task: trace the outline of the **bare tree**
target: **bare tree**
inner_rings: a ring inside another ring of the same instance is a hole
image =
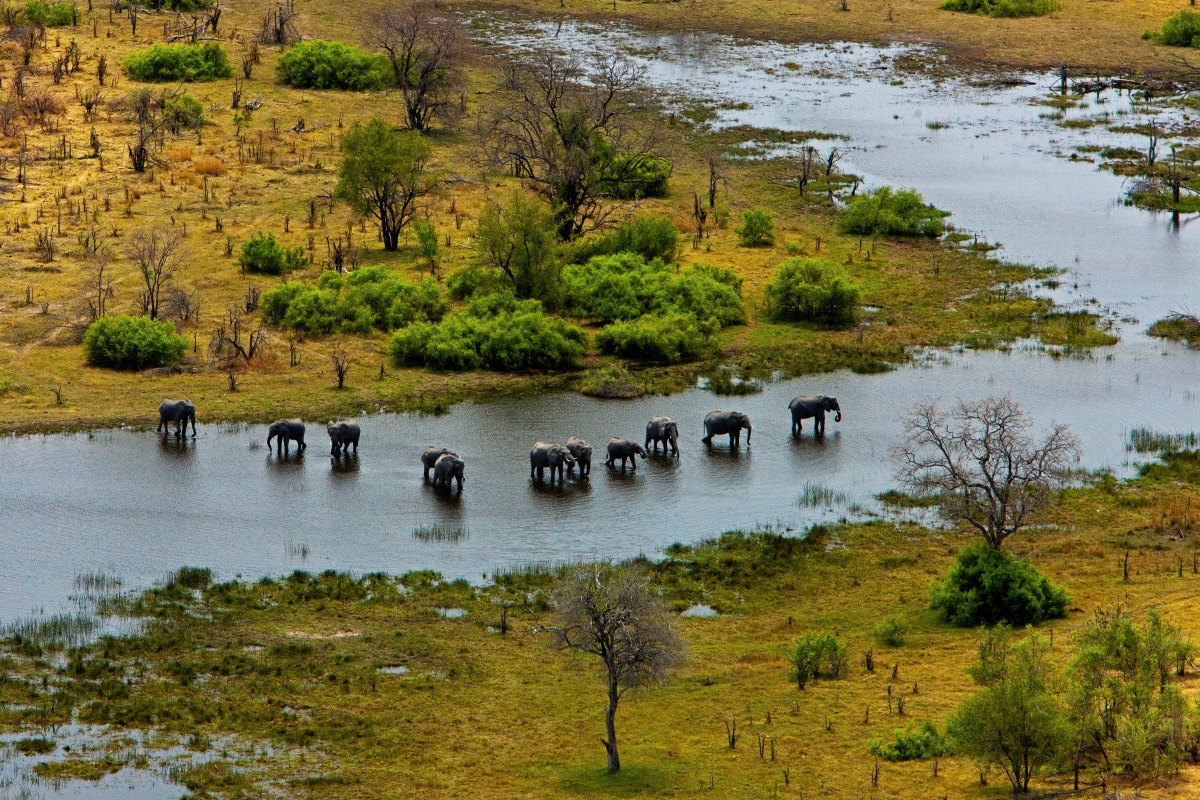
[[[620,698],[629,690],[662,683],[670,670],[683,662],[683,641],[672,628],[667,611],[643,574],[630,567],[593,564],[575,568],[563,577],[554,594],[558,623],[553,627],[538,627],[535,631],[552,633],[556,649],[575,651],[598,657],[603,664],[607,686],[606,738],[601,740],[606,750],[609,770],[614,772],[620,769],[615,723],[615,715]]]
[[[409,126],[418,131],[426,132],[434,118],[452,121],[461,111],[459,93],[463,85],[463,75],[459,64],[468,41],[457,19],[434,12],[429,5],[419,0],[384,10],[373,16],[368,38],[385,53],[391,64],[395,85],[400,89]]]
[[[332,352],[331,357],[337,383],[337,389],[343,389],[345,380],[351,365],[351,358],[340,344],[336,344]]]
[[[240,365],[248,364],[256,359],[261,361],[269,354],[273,354],[271,339],[267,331],[261,328],[252,329],[247,333],[244,329],[244,316],[240,306],[231,306],[228,311],[226,320],[215,330],[208,347],[209,356],[215,367],[231,372]]]
[[[479,120],[485,155],[493,165],[525,180],[549,201],[556,215],[558,236],[567,241],[603,224],[614,209],[609,201],[621,187],[630,188],[654,154],[658,132],[638,110],[644,107],[645,97],[636,95],[643,78],[643,69],[621,55],[600,57],[589,69],[578,57],[542,52],[506,70],[497,100]]]
[[[1052,500],[1054,492],[1064,484],[1070,465],[1078,459],[1079,443],[1067,426],[1055,424],[1039,444],[1031,434],[1029,417],[1007,395],[974,402],[959,402],[951,412],[942,412],[932,401],[917,405],[904,421],[908,436],[894,453],[901,462],[898,478],[906,488],[922,496],[940,496],[943,514],[974,529],[991,547],[1000,548],[1002,541],[1025,525]]]
[[[156,230],[142,229],[133,233],[126,247],[126,255],[136,266],[145,286],[143,297],[146,311],[151,319],[158,319],[163,290],[170,281],[182,259],[181,248],[184,236],[178,231],[160,232]]]

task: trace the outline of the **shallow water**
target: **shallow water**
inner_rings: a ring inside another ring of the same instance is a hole
[[[0,503],[7,521],[0,575],[0,618],[11,619],[39,606],[58,607],[71,592],[73,575],[89,571],[121,576],[127,587],[145,586],[183,564],[212,566],[220,578],[286,573],[294,569],[402,572],[425,567],[477,581],[499,567],[530,562],[630,556],[756,524],[793,528],[846,515],[852,502],[873,508],[872,496],[894,486],[888,452],[900,437],[899,412],[922,397],[975,398],[1008,391],[1042,423],[1070,422],[1083,442],[1083,466],[1127,469],[1126,438],[1134,426],[1186,431],[1195,426],[1200,360],[1184,348],[1143,343],[1092,361],[1056,359],[1044,354],[936,353],[919,365],[872,377],[840,372],[769,384],[761,395],[722,399],[698,388],[668,397],[608,402],[572,394],[458,405],[444,416],[384,415],[363,418],[362,450],[357,459],[331,460],[322,429],[313,425],[305,455],[280,458],[265,450],[266,426],[225,429],[201,425],[201,437],[181,443],[150,432],[119,431],[0,439],[0,462],[20,467],[0,477]],[[598,456],[590,480],[574,480],[561,487],[529,480],[527,449],[536,440],[561,441],[576,433],[602,451],[610,435],[640,439],[652,414],[668,414],[680,423],[682,456],[649,458],[627,473],[605,467]],[[809,422],[802,437],[792,440],[786,404],[794,395],[815,393],[837,395],[845,414],[842,424],[829,419],[826,437],[814,439]],[[452,447],[468,461],[463,495],[435,491],[422,481],[419,453],[430,444]],[[745,410],[755,423],[751,444],[733,452],[720,440],[710,449],[699,443],[703,414],[718,408]],[[845,496],[815,508],[798,503],[806,485],[828,487]],[[470,533],[452,542],[414,537],[414,530],[438,524]]]

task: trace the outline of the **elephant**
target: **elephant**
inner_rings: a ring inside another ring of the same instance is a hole
[[[287,454],[289,447],[290,441],[296,441],[298,445],[298,451],[306,449],[307,445],[304,441],[305,427],[302,421],[298,419],[285,420],[281,419],[270,425],[267,443],[269,450],[273,439],[277,438],[278,454]]]
[[[567,448],[561,445],[548,443],[539,441],[534,444],[530,452],[531,478],[536,474],[537,480],[542,480],[544,476],[544,469],[548,467],[550,471],[550,483],[554,483],[556,470],[559,477],[560,484],[565,481],[565,468],[574,468],[575,458]]]
[[[360,437],[360,427],[357,422],[351,421],[340,421],[327,423],[327,432],[331,441],[331,456],[336,457],[349,454],[350,445],[354,446],[354,454],[357,455],[357,450]]]
[[[728,434],[731,448],[738,448],[740,444],[740,431],[744,428],[747,432],[747,445],[749,446],[752,432],[752,428],[749,417],[741,412],[725,412],[715,411],[710,413],[704,418],[703,425],[706,434],[701,440],[706,444],[711,445],[713,436]]]
[[[608,456],[605,464],[614,468],[616,459],[621,459],[621,470],[625,469],[628,461],[632,460],[632,469],[637,470],[637,456],[646,457],[647,451],[643,445],[634,441],[613,437],[607,445]]]
[[[434,476],[432,482],[434,487],[443,486],[449,490],[452,481],[456,480],[459,493],[461,494],[464,480],[464,461],[453,453],[443,453],[436,461],[434,467]]]
[[[802,430],[802,420],[809,418],[814,418],[814,433],[819,435],[825,432],[825,412],[836,412],[835,422],[840,422],[842,418],[840,407],[836,398],[822,395],[817,396],[797,396],[789,403],[792,419],[792,434],[797,436]]]
[[[668,453],[668,447],[677,457],[679,453],[678,444],[678,425],[669,418],[664,416],[653,416],[647,424],[646,429],[645,447],[649,450],[653,442],[653,452],[657,452],[659,444],[662,443],[664,453]]]
[[[188,421],[190,420],[194,438],[196,434],[195,407],[189,400],[182,400],[165,399],[159,406],[160,422],[155,431],[170,433],[170,423],[175,422],[175,434],[178,438],[185,434]]]
[[[566,440],[565,446],[575,460],[578,465],[580,477],[584,478],[590,475],[592,455],[593,450],[588,442],[576,436],[572,436]],[[574,465],[568,465],[568,474],[573,475]]]
[[[456,456],[458,455],[449,449],[430,446],[425,449],[421,456],[423,468],[423,478],[429,481],[429,471],[435,466],[438,459],[443,455],[447,454]]]

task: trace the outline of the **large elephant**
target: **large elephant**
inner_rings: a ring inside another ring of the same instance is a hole
[[[442,486],[449,489],[452,480],[456,480],[459,493],[461,494],[464,477],[464,461],[453,453],[444,453],[436,461],[434,467],[434,476],[432,482],[434,487]]]
[[[331,455],[335,457],[348,454],[352,444],[356,456],[360,437],[360,427],[357,422],[351,421],[341,421],[327,423],[327,432],[331,441]]]
[[[752,432],[752,428],[749,417],[741,412],[727,412],[715,411],[708,414],[704,419],[703,424],[705,435],[701,440],[706,444],[711,445],[713,436],[728,435],[731,448],[738,448],[740,444],[740,431],[744,428],[747,432],[747,445],[749,446]]]
[[[186,427],[190,420],[194,438],[196,434],[195,407],[189,400],[182,400],[165,399],[159,406],[160,422],[155,431],[169,433],[171,421],[175,423],[175,436],[180,437],[186,433]]]
[[[550,483],[554,483],[556,470],[559,477],[559,484],[565,482],[565,472],[566,468],[575,466],[575,458],[567,448],[561,445],[548,443],[539,441],[534,444],[530,452],[531,478],[536,476],[539,481],[544,479],[544,472],[545,468],[550,468]]]
[[[423,467],[423,478],[429,481],[429,471],[435,466],[438,459],[444,454],[456,455],[453,451],[443,448],[430,446],[425,449],[421,455],[421,459]]]
[[[789,403],[792,419],[792,434],[797,436],[802,430],[802,420],[809,418],[814,418],[814,433],[823,434],[825,430],[825,413],[830,412],[836,412],[835,422],[840,422],[842,418],[840,407],[836,398],[822,395],[816,396],[797,396]]]
[[[573,435],[567,439],[565,446],[575,460],[578,465],[580,477],[588,477],[590,473],[593,449],[588,442]],[[573,474],[574,465],[568,465],[568,474]]]
[[[664,453],[668,452],[668,447],[675,456],[679,455],[678,442],[678,424],[666,416],[653,416],[647,424],[646,429],[645,447],[650,451],[653,442],[652,452],[657,452],[659,444],[662,444]]]
[[[272,439],[277,439],[278,453],[283,454],[288,453],[290,441],[295,441],[298,445],[298,452],[308,447],[304,441],[305,426],[301,420],[297,419],[284,420],[282,419],[270,424],[267,441],[268,449],[271,449]]]
[[[613,437],[607,445],[607,455],[606,466],[614,466],[617,459],[621,459],[621,470],[625,469],[628,461],[632,461],[632,467],[635,471],[637,467],[637,458],[639,454],[644,460],[647,452],[643,445],[634,441]]]

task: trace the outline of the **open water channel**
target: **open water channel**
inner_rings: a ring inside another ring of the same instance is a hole
[[[265,426],[202,426],[199,439],[182,443],[135,431],[8,438],[1,441],[0,620],[63,607],[76,574],[91,571],[122,577],[127,587],[143,586],[183,564],[212,566],[221,578],[284,573],[296,568],[391,572],[430,568],[477,581],[507,565],[588,557],[624,557],[755,525],[797,529],[814,521],[846,515],[851,504],[874,509],[872,496],[894,485],[888,451],[900,436],[899,413],[920,398],[974,398],[1008,392],[1041,422],[1069,422],[1083,441],[1083,466],[1128,470],[1127,435],[1135,426],[1182,432],[1197,427],[1200,355],[1143,335],[1148,322],[1197,298],[1195,228],[1121,205],[1122,180],[1062,155],[1083,144],[1135,144],[1136,139],[1103,131],[1067,132],[1039,116],[1050,76],[1029,76],[1036,85],[1001,88],[922,79],[891,67],[910,48],[788,46],[693,34],[657,36],[617,26],[591,28],[566,22],[488,23],[479,35],[517,48],[542,44],[578,50],[618,47],[643,60],[651,84],[672,95],[703,99],[720,108],[717,123],[836,133],[850,151],[844,165],[874,185],[914,186],[961,227],[1003,244],[1006,258],[1070,269],[1060,301],[1092,301],[1122,318],[1122,343],[1086,359],[1055,358],[1040,352],[926,354],[912,366],[874,377],[835,372],[771,384],[759,396],[721,399],[699,388],[667,397],[611,402],[564,394],[455,407],[443,417],[386,414],[364,417],[361,455],[338,465],[329,458],[323,427],[311,424],[307,453],[282,460],[267,452]],[[529,481],[527,450],[533,441],[583,436],[601,450],[610,435],[640,439],[647,417],[667,413],[681,425],[683,453],[679,459],[649,458],[631,475],[605,469],[598,457],[591,479],[554,488]],[[795,394],[837,395],[846,415],[823,439],[790,437],[786,403]],[[740,407],[755,421],[752,442],[738,453],[700,445],[700,420],[707,411]],[[436,493],[422,482],[418,455],[430,443],[455,448],[468,462],[463,496]],[[826,487],[835,493],[828,505],[802,506],[798,499],[807,485]],[[1130,110],[1129,100],[1110,93],[1103,106],[1072,114]],[[463,533],[454,541],[413,535],[434,525]]]

